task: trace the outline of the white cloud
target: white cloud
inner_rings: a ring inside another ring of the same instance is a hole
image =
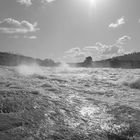
[[[125,20],[124,17],[122,17],[115,22],[116,23],[111,23],[109,26],[109,28],[114,28],[114,29],[124,24],[125,24]]]
[[[82,49],[78,47],[72,48],[64,53],[66,53],[66,55],[64,57],[66,61],[71,62],[79,62],[84,60],[85,58],[86,57],[91,56],[95,62],[95,60],[98,60],[110,58],[112,57],[121,55],[126,53],[125,45],[126,45],[129,40],[131,40],[131,37],[126,35],[124,36],[123,36],[118,39],[113,43],[115,44],[111,44],[109,45],[103,44],[99,42],[95,43],[95,45],[91,46],[86,46],[83,48]]]
[[[18,1],[21,5],[25,5],[28,6],[28,7],[32,5],[32,1],[30,0],[17,0],[17,3]]]
[[[10,35],[9,38],[18,39],[22,38],[27,39],[37,39],[37,36],[29,36],[23,35],[25,36],[19,35]]]
[[[110,44],[110,45],[103,44],[99,42],[97,42],[94,46],[90,46],[86,47],[83,48],[84,52],[86,51],[87,54],[91,54],[91,56],[92,56],[94,60],[104,59],[109,58],[115,56],[121,55],[125,53],[126,52],[125,47],[125,46],[130,39],[131,41],[131,37],[129,36],[123,36],[121,37],[117,40],[116,40],[114,44]]]
[[[121,50],[121,46],[118,46],[115,44],[107,46],[104,48],[103,49],[102,54],[105,55],[117,55],[121,53],[119,52],[123,52]]]
[[[54,1],[56,0],[45,0],[49,3]]]
[[[71,50],[66,51],[66,53],[78,53],[82,50],[78,47],[74,48],[69,49]]]
[[[85,57],[85,53],[78,47],[74,47],[76,48],[71,48],[71,49],[65,52],[65,56],[63,58],[64,61],[71,62],[78,62],[83,61]]]
[[[111,45],[106,45],[99,42],[98,42],[94,45],[96,46],[88,46],[87,48],[87,46],[83,48],[84,51],[88,51],[96,53],[94,54],[96,55],[109,54],[116,53],[116,49],[117,50],[115,46],[113,45],[115,44]]]
[[[29,23],[29,22],[24,20],[22,21],[21,22],[11,18],[7,18],[2,21],[0,21],[0,31],[4,33],[10,33],[8,34],[19,33],[24,33],[35,32],[39,30],[39,28],[37,28],[37,22],[36,22],[33,24]]]
[[[35,0],[18,0],[16,1],[22,5],[26,5],[25,6],[29,7],[33,4]],[[56,0],[36,0],[43,4],[50,3]]]
[[[98,49],[101,53],[100,52],[101,56],[106,56],[110,57],[120,55],[124,53],[125,53],[124,45],[130,40],[131,40],[131,37],[129,36],[124,36],[120,37],[118,40],[117,39],[115,43],[111,45],[107,45],[99,43],[96,43],[96,44],[98,47]]]
[[[127,35],[123,36],[117,40],[117,44],[119,45],[120,44],[121,45],[126,44],[128,40],[131,40],[131,37],[129,36],[125,36]]]
[[[24,36],[25,39],[37,39],[37,36]]]
[[[91,51],[96,50],[94,51],[98,50],[98,47],[96,46],[87,46],[82,49],[85,51],[89,51],[90,50]]]
[[[72,48],[64,53],[68,54],[67,55],[67,56],[74,57],[78,57],[82,55],[83,57],[84,54],[79,47],[75,47],[77,48]]]
[[[125,51],[124,45],[130,40],[131,40],[131,37],[129,36],[123,36],[121,37],[117,40],[116,41],[114,44],[110,45],[100,44],[102,43],[96,43],[97,47],[98,45],[98,50],[100,51],[100,55],[103,57],[110,57],[120,55],[126,52]]]

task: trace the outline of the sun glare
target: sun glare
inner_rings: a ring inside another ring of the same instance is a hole
[[[100,3],[98,2],[103,0],[76,0],[78,1],[78,5],[79,4],[90,9],[96,9],[97,7],[97,3]]]
[[[96,7],[96,0],[88,0],[91,7],[97,8]]]

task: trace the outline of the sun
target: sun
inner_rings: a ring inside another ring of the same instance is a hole
[[[96,0],[88,0],[91,7],[96,7]]]
[[[92,8],[96,8],[96,6],[99,0],[78,0],[80,5],[82,4],[82,6],[84,3],[84,5],[89,7]],[[81,3],[81,4],[80,4],[80,3]]]
[[[96,16],[96,14],[98,10],[98,6],[100,3],[101,2],[106,0],[77,0],[75,1],[77,5],[83,8],[82,10],[88,14],[88,17],[90,17],[93,16],[91,17]]]

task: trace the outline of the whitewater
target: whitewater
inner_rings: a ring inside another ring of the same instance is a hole
[[[3,131],[4,134],[7,133],[15,138],[36,139],[44,140],[42,139],[55,140],[59,139],[64,140],[127,140],[131,139],[136,140],[140,140],[140,69],[123,69],[101,68],[71,68],[66,65],[60,66],[62,67],[52,68],[40,67],[36,65],[24,66],[22,65],[17,67],[0,67],[0,93],[1,111],[0,115],[4,114],[14,116],[22,122],[22,125]],[[7,103],[11,104],[6,107],[10,110],[5,113],[2,107]]]

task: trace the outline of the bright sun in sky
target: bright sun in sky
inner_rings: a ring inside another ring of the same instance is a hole
[[[82,3],[90,9],[88,10],[95,10],[97,6],[97,0],[81,0]]]
[[[96,0],[88,0],[91,7],[96,7]]]

